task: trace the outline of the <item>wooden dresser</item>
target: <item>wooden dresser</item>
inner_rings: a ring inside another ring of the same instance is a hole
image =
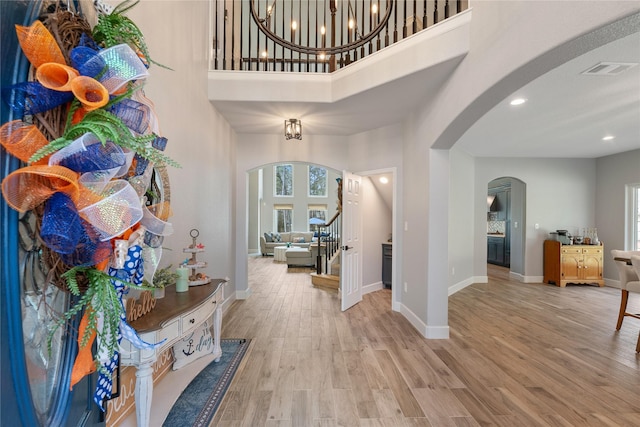
[[[601,287],[604,286],[603,273],[603,261],[604,245],[562,245],[559,241],[547,240],[544,243],[544,283],[552,283],[564,288],[568,283],[579,284],[597,284]]]

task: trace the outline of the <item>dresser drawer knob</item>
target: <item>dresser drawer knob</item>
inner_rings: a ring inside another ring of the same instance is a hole
[[[195,323],[195,319],[193,318],[189,320],[189,323],[194,324]]]

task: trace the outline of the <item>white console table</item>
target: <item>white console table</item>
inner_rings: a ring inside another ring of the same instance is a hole
[[[134,366],[136,370],[136,381],[135,398],[137,427],[148,427],[153,393],[153,363],[157,360],[157,355],[175,343],[213,315],[214,359],[219,362],[222,353],[220,342],[221,321],[222,313],[221,306],[224,299],[223,288],[226,279],[213,279],[210,283],[205,285],[189,287],[187,292],[177,293],[174,286],[166,289],[164,298],[156,300],[156,306],[152,311],[140,318],[130,323],[144,341],[154,343],[167,339],[164,343],[154,349],[145,349],[141,350],[134,347],[124,338],[121,344],[121,365],[126,366]]]

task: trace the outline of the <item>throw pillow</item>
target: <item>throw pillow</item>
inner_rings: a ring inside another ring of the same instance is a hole
[[[209,322],[205,321],[190,334],[173,345],[173,353],[174,357],[173,370],[177,370],[200,358],[213,352],[213,338],[210,331]]]
[[[271,233],[264,233],[265,242],[273,242],[272,236]]]
[[[281,238],[280,234],[276,233],[274,234],[272,234],[272,238],[274,242],[281,242]]]
[[[294,243],[305,243],[305,238],[303,237],[294,237],[293,242]]]

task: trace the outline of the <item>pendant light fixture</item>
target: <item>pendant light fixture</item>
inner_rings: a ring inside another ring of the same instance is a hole
[[[284,132],[286,140],[295,139],[302,140],[302,125],[300,120],[291,118],[291,119],[285,120],[284,125]]]

